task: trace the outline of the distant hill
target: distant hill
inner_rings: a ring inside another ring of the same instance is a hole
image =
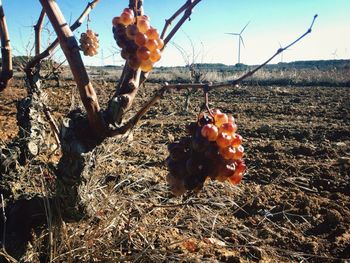
[[[286,63],[287,62],[282,62],[275,64],[269,64],[265,66],[265,69],[272,69],[270,70],[279,69],[317,69],[322,70],[333,69],[350,68],[350,60],[314,60],[312,61],[298,61]],[[253,67],[257,65],[249,65],[241,64],[231,65],[227,65],[219,63],[198,63],[194,65],[199,69],[207,70],[224,71],[239,71],[244,70]],[[173,69],[182,69],[187,68],[184,66],[178,66],[174,67],[156,67],[160,70]]]

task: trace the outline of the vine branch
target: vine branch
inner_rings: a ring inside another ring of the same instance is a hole
[[[317,15],[315,15],[310,26],[306,32],[285,47],[279,48],[274,55],[273,55],[260,65],[256,67],[252,70],[246,73],[237,79],[232,81],[213,84],[203,84],[199,83],[185,84],[166,84],[159,89],[150,100],[143,105],[139,111],[122,126],[117,128],[114,130],[109,132],[109,136],[113,136],[115,135],[124,133],[130,129],[132,129],[146,112],[159,100],[164,96],[165,92],[172,90],[177,90],[177,91],[185,89],[202,89],[204,93],[205,99],[205,105],[208,111],[209,110],[208,99],[208,92],[213,89],[225,87],[234,87],[242,81],[247,78],[251,76],[263,67],[279,54],[297,43],[304,38],[304,37],[312,32],[312,28],[317,17]]]
[[[192,13],[192,9],[202,0],[187,0],[187,1],[170,19],[166,20],[166,23],[161,35],[162,40],[163,39],[168,28],[171,24],[176,18],[178,16],[183,12],[184,12],[183,16],[181,18],[170,32],[165,38],[164,41],[164,45],[163,50],[166,45],[172,38],[184,23],[190,16]]]
[[[59,44],[59,40],[57,37],[44,51],[40,53],[35,55],[27,64],[25,70],[26,71],[28,77],[28,73],[31,73],[38,63],[43,59],[51,55],[52,53]],[[81,26],[84,21],[88,15],[95,7],[98,3],[101,0],[95,0],[93,1],[88,3],[86,7],[82,13],[76,21],[70,27],[71,31],[74,31]]]
[[[41,43],[41,35],[44,18],[45,18],[46,14],[44,9],[43,8],[40,14],[36,25],[34,25],[35,37],[35,56],[39,54],[40,53]]]
[[[13,75],[12,56],[12,51],[6,20],[3,8],[2,1],[0,0],[0,32],[1,44],[2,66],[2,70],[0,74],[0,92],[6,88]]]
[[[88,119],[90,126],[98,137],[104,138],[106,130],[103,118],[100,109],[96,93],[90,81],[81,57],[78,44],[59,7],[55,0],[40,0],[40,1],[58,37],[59,42],[70,67],[79,91],[81,99],[86,110]]]

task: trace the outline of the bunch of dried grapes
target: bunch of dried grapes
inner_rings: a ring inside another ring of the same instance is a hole
[[[119,47],[122,48],[121,55],[128,63],[129,67],[135,70],[139,68],[146,73],[152,70],[154,63],[160,60],[161,56],[161,51],[164,45],[163,41],[160,37],[158,31],[150,25],[149,17],[145,15],[135,17],[132,9],[126,8],[119,17],[114,17],[112,21],[114,37]]]
[[[189,136],[182,138],[178,143],[172,143],[168,145],[169,155],[167,162],[169,173],[167,176],[167,181],[174,195],[178,196],[186,192],[186,190],[200,190],[208,178],[222,182],[227,180],[233,184],[237,184],[242,180],[246,167],[243,159],[244,153],[244,149],[242,145],[242,137],[237,132],[237,126],[233,117],[224,113],[217,109],[209,111],[211,113],[200,113],[196,122],[192,122],[187,127]]]
[[[98,54],[97,50],[99,47],[99,45],[98,34],[89,29],[87,29],[86,33],[82,33],[79,41],[80,43],[80,47],[82,50],[85,56],[94,56]]]

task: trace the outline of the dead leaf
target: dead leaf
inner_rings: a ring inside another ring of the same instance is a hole
[[[203,241],[208,244],[212,245],[221,246],[226,246],[226,244],[222,241],[218,239],[214,238],[204,238]]]
[[[188,241],[184,241],[182,244],[184,247],[185,248],[190,252],[193,253],[197,251],[198,250],[198,246],[197,245],[194,241],[190,240],[186,240]]]

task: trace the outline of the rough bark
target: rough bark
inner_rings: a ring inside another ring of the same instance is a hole
[[[80,97],[86,110],[90,126],[97,136],[101,138],[106,138],[106,127],[103,118],[95,91],[90,81],[81,57],[78,44],[72,32],[58,6],[56,2],[52,0],[40,0],[41,3],[58,37],[62,49],[68,62],[80,93]]]
[[[43,8],[40,14],[39,18],[36,25],[34,26],[35,36],[35,56],[36,56],[40,53],[41,43],[41,35],[43,23],[46,14]]]
[[[6,20],[2,4],[2,1],[0,0],[0,32],[1,44],[2,66],[2,70],[0,74],[0,91],[4,90],[8,85],[9,81],[11,80],[13,75],[12,56],[12,51]]]

